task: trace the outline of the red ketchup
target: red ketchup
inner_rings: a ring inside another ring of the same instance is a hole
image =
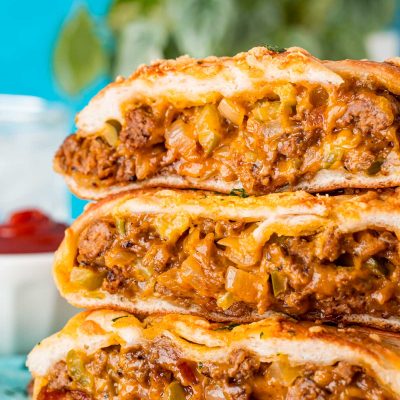
[[[61,242],[64,236],[64,231],[68,226],[54,221],[37,209],[27,209],[13,213],[5,223],[0,225],[0,254],[11,254],[34,253],[52,252],[56,250],[58,246]]]

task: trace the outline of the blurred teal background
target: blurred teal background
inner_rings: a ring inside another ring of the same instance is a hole
[[[55,81],[52,64],[55,45],[61,28],[65,21],[81,3],[67,0],[42,0],[33,2],[28,0],[22,1],[5,1],[1,3],[0,20],[0,44],[1,48],[0,67],[0,93],[7,94],[15,94],[39,96],[48,100],[61,102],[67,105],[72,111],[71,116],[83,107],[93,95],[107,83],[109,79],[107,76],[99,76],[94,83],[77,95],[68,97],[59,87]],[[89,0],[85,2],[94,18],[104,18],[109,7],[110,0]],[[71,195],[71,213],[72,217],[78,216],[85,202]],[[73,122],[71,118],[71,132],[73,128]]]
[[[0,92],[10,94],[20,94],[40,96],[48,100],[56,100],[65,102],[70,106],[76,109],[82,107],[93,94],[107,82],[100,78],[97,83],[77,96],[70,98],[58,89],[54,81],[52,62],[54,47],[60,30],[64,21],[78,4],[67,0],[42,0],[34,2],[27,0],[17,2],[11,1],[1,3],[0,22],[1,60],[0,65]],[[89,0],[85,2],[89,8],[90,13],[94,16],[100,18],[106,14],[110,0]]]

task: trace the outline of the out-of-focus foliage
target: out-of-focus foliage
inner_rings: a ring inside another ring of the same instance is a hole
[[[362,58],[366,56],[365,37],[370,32],[382,29],[392,21],[395,9],[395,0],[114,0],[110,8],[107,23],[115,39],[114,49],[109,55],[110,61],[110,73],[112,77],[118,74],[127,75],[140,64],[147,63],[156,58],[169,58],[184,54],[199,57],[210,55],[232,55],[240,51],[245,51],[254,46],[275,45],[280,47],[301,46],[320,58],[338,59],[343,58]],[[71,74],[78,68],[70,65]],[[80,82],[73,86],[79,86]]]
[[[62,30],[54,52],[54,71],[57,79],[62,89],[70,95],[74,95],[88,85],[101,73],[107,70],[110,64],[106,53],[96,32],[94,23],[85,7],[81,7],[75,11],[74,15],[65,25]]]

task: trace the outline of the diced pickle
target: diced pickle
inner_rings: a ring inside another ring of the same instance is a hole
[[[367,174],[370,175],[375,175],[380,172],[383,162],[382,160],[377,160],[373,162],[367,170]]]
[[[88,290],[95,290],[102,286],[103,279],[103,275],[102,275],[87,268],[83,267],[73,267],[70,276],[70,280],[71,282],[80,286]]]
[[[323,167],[324,169],[328,169],[332,167],[335,163],[342,160],[343,156],[343,150],[339,148],[333,148],[328,152],[324,158],[323,163]]]
[[[121,218],[116,218],[115,221],[116,226],[117,230],[120,235],[125,235],[126,233],[126,229],[125,220]]]
[[[272,289],[273,289],[274,296],[278,296],[281,293],[285,292],[287,288],[287,278],[281,272],[277,271],[272,271],[271,274]]]
[[[204,131],[199,132],[198,135],[199,142],[203,149],[206,155],[208,155],[216,148],[219,143],[221,139],[221,135],[219,133],[211,131],[204,130]]]
[[[107,119],[106,123],[114,127],[118,134],[119,132],[120,134],[121,128],[122,130],[122,126],[121,124],[118,120],[112,119],[108,120]]]
[[[205,154],[208,155],[216,148],[219,143],[221,139],[221,124],[219,114],[217,109],[215,105],[205,105],[201,111],[198,117],[196,125],[196,129],[199,142],[203,149]]]
[[[67,355],[66,360],[68,372],[71,378],[82,387],[89,390],[93,387],[94,381],[93,377],[86,369],[84,363],[83,355],[79,352],[74,350],[70,350]]]
[[[173,382],[169,384],[166,390],[165,395],[165,400],[186,400],[186,395],[183,386],[177,381],[173,381]]]
[[[365,261],[364,266],[369,269],[375,274],[379,276],[384,276],[385,274],[385,270],[384,266],[380,265],[378,261],[375,258],[371,257]]]
[[[117,145],[119,137],[118,136],[118,132],[114,125],[110,124],[111,123],[106,123],[101,133],[101,135],[104,139],[110,146],[114,147]]]

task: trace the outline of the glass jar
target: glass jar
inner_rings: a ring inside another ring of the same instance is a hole
[[[52,166],[52,161],[54,154],[68,132],[70,121],[70,117],[66,108],[60,104],[48,102],[38,97],[13,95],[0,95],[0,223],[13,211],[26,208],[39,208],[55,220],[68,221],[70,216],[68,192],[61,177],[54,173]]]

